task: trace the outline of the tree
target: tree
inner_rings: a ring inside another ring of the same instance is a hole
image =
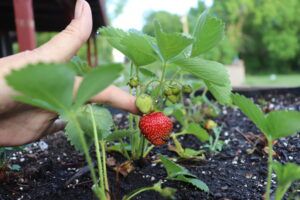
[[[182,32],[183,26],[178,15],[172,14],[165,11],[160,11],[156,12],[153,12],[149,14],[146,18],[146,22],[143,28],[143,32],[152,36],[154,36],[155,32],[154,27],[154,20],[158,20],[164,29],[165,32]]]

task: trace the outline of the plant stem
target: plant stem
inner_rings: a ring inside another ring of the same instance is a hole
[[[159,85],[159,88],[156,96],[155,99],[157,99],[161,91],[163,84],[165,76],[166,66],[167,66],[165,62],[163,62],[163,63],[162,67],[163,65],[162,73]]]
[[[97,180],[95,171],[94,169],[92,160],[89,154],[89,152],[86,141],[84,137],[84,134],[82,130],[78,121],[75,113],[69,113],[69,119],[75,124],[75,128],[77,129],[79,136],[80,141],[82,145],[85,157],[87,161],[88,165],[90,169],[91,175],[92,180],[95,185],[97,184]]]
[[[99,141],[98,134],[97,130],[96,123],[93,110],[91,105],[87,106],[89,107],[91,114],[92,123],[94,136],[94,142],[96,150],[96,154],[98,166],[98,174],[100,181],[100,187],[103,191],[104,189],[104,183],[103,176],[102,161],[100,151]]]
[[[131,150],[131,156],[134,157],[135,157],[135,150],[134,143],[135,145],[134,140],[134,134],[131,134],[130,138]],[[132,131],[134,130],[133,125],[133,121],[134,119],[133,114],[130,113],[129,116],[129,130]],[[132,77],[133,73],[133,64],[131,61],[130,72],[130,77]],[[132,88],[130,88],[129,92],[132,96],[133,93]]]
[[[142,159],[144,155],[145,141],[145,137],[141,137],[142,139],[141,144],[141,148],[140,153],[141,151],[140,158],[141,159]]]
[[[212,149],[215,153],[216,149],[216,146],[219,140],[220,133],[219,130],[218,131],[215,127],[213,131],[214,132],[215,138],[213,144]]]
[[[184,151],[184,150],[181,144],[178,140],[176,136],[178,135],[172,134],[171,136],[174,142],[175,146],[175,147],[178,151],[179,152],[183,153]]]
[[[154,145],[150,145],[152,146],[148,147],[146,151],[144,152],[143,157],[146,157],[155,146]]]
[[[268,174],[267,181],[266,192],[265,196],[266,194],[266,200],[270,200],[271,183],[272,177],[272,169],[273,157],[272,153],[273,155],[273,148],[272,139],[268,138],[267,137],[268,141],[268,149],[269,147],[268,152]]]
[[[101,140],[100,143],[102,152],[102,156],[103,162],[102,161],[103,166],[104,180],[105,188],[106,192],[109,192],[109,187],[107,175],[106,160],[106,156],[105,145],[106,145],[104,140]]]
[[[151,187],[147,187],[140,189],[129,196],[128,197],[124,197],[123,200],[129,200],[136,196],[137,195],[141,193],[147,191],[155,189],[154,188],[152,185]]]

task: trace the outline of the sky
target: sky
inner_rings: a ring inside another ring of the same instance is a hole
[[[187,14],[191,7],[196,7],[198,0],[129,0],[124,8],[123,13],[116,18],[112,23],[113,26],[126,30],[133,28],[139,30],[141,30],[144,24],[144,20],[148,13],[152,11],[157,11],[164,10],[181,16]],[[205,0],[206,5],[210,6],[213,0]]]

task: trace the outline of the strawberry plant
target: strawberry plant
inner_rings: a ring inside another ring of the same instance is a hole
[[[159,157],[161,161],[166,169],[167,173],[168,174],[167,179],[172,180],[184,182],[191,184],[201,190],[208,192],[209,190],[208,186],[194,175],[190,173],[187,169],[177,164],[166,157],[161,155]]]
[[[162,188],[162,184],[160,180],[159,182],[155,184],[152,186],[145,187],[137,189],[133,191],[129,194],[123,197],[122,199],[124,200],[128,200],[132,199],[139,194],[146,191],[150,191],[150,190],[158,192],[160,195],[167,199],[174,199],[174,194],[176,193],[176,189],[168,187],[166,187]]]
[[[273,166],[276,173],[278,174],[279,184],[277,195],[279,200],[294,179],[290,177],[285,177],[289,175],[285,173],[286,169],[296,169],[296,166],[291,164],[284,167],[279,164],[274,164],[273,159],[273,142],[280,138],[289,136],[296,133],[298,131],[300,131],[300,112],[294,111],[273,111],[265,115],[260,108],[256,105],[249,99],[241,95],[237,94],[233,94],[232,97],[233,103],[238,106],[243,113],[257,126],[267,139],[268,143],[268,173],[266,191],[266,199],[269,200],[270,196],[272,173]],[[298,175],[293,178],[297,179]]]
[[[109,198],[109,190],[106,169],[105,142],[109,135],[112,124],[112,119],[109,113],[106,109],[93,106],[82,107],[88,100],[113,82],[119,75],[123,67],[118,64],[110,64],[93,69],[85,74],[77,92],[74,98],[73,91],[76,73],[71,69],[75,65],[65,64],[38,64],[36,65],[31,65],[11,73],[6,78],[7,83],[20,94],[14,98],[18,101],[52,111],[60,114],[61,118],[68,122],[67,133],[68,138],[77,150],[82,151],[84,154],[90,170],[93,183],[93,190],[99,199],[105,199]],[[97,177],[89,151],[89,146],[94,142],[96,150],[98,169],[98,177]]]
[[[277,162],[273,162],[273,168],[277,176],[277,180],[278,184],[275,194],[275,200],[279,200],[283,199],[284,195],[287,191],[293,182],[300,180],[300,166],[293,163],[289,163],[281,164]]]
[[[99,30],[100,35],[105,38],[115,48],[121,52],[130,60],[129,77],[128,83],[131,93],[137,95],[137,106],[141,112],[145,115],[140,119],[131,115],[129,117],[129,131],[135,132],[130,137],[130,141],[128,145],[131,148],[129,152],[132,159],[135,160],[146,156],[154,146],[164,144],[170,133],[171,125],[162,128],[158,131],[157,121],[163,117],[162,114],[151,114],[161,112],[166,102],[177,103],[180,101],[182,92],[188,94],[192,92],[192,88],[190,85],[183,83],[184,75],[196,77],[198,81],[202,80],[207,88],[220,103],[227,104],[231,102],[231,88],[229,78],[225,67],[221,64],[216,62],[203,59],[202,55],[217,45],[219,41],[223,38],[224,30],[224,25],[222,21],[210,15],[206,10],[199,18],[193,33],[166,33],[158,21],[155,22],[155,37],[150,36],[136,30],[130,30],[126,32],[120,29],[109,27],[104,27]],[[139,121],[144,119],[151,118],[153,127],[148,126],[146,132],[143,126],[139,131]],[[208,135],[203,131],[195,133],[202,139],[208,139]],[[151,135],[149,130],[155,130],[159,132],[159,141],[157,135]],[[196,127],[192,124],[190,130],[198,131],[201,127]],[[150,145],[143,135],[153,144],[154,145]],[[185,154],[183,149],[180,154]],[[174,133],[173,139],[177,139]],[[207,135],[200,136],[202,133]],[[190,152],[193,150],[189,150],[185,152]],[[178,81],[178,76],[181,77]],[[162,118],[167,120],[166,117]],[[148,77],[143,79],[142,77]]]

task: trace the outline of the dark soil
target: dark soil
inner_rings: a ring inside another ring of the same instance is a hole
[[[206,153],[206,160],[195,161],[179,160],[180,164],[187,168],[209,186],[211,192],[207,193],[198,190],[194,187],[184,183],[166,180],[166,173],[161,164],[151,163],[156,157],[156,153],[166,154],[171,157],[175,157],[175,154],[168,151],[166,146],[154,149],[148,159],[149,163],[141,166],[137,165],[134,171],[126,177],[119,176],[119,182],[115,172],[112,168],[108,168],[109,179],[113,199],[118,199],[135,189],[155,183],[159,180],[163,180],[165,186],[177,188],[176,198],[184,200],[213,199],[244,199],[262,199],[266,182],[267,165],[264,139],[256,127],[239,111],[233,108],[221,107],[221,114],[216,120],[223,128],[220,139],[226,142],[222,151],[216,154]],[[87,173],[66,184],[76,172],[85,166],[84,157],[75,152],[61,132],[43,140],[49,147],[43,150],[44,143],[35,143],[27,147],[21,152],[17,152],[10,156],[10,164],[18,164],[22,169],[18,172],[8,172],[0,179],[0,200],[41,200],[69,200],[86,200],[95,199],[90,189],[92,184]],[[300,93],[295,93],[270,91],[262,93],[249,93],[257,103],[263,104],[263,109],[267,112],[278,109],[300,110]],[[300,164],[300,133],[279,141],[275,145],[276,159],[282,162],[292,162]],[[203,148],[203,144],[190,135],[180,138],[184,146],[196,149]],[[160,195],[154,192],[145,192],[134,199],[144,199],[148,200],[163,199]],[[300,183],[294,183],[289,192],[293,200],[300,195]],[[125,160],[120,154],[109,154],[109,157],[115,158],[119,164]],[[274,174],[273,188],[277,182]]]

